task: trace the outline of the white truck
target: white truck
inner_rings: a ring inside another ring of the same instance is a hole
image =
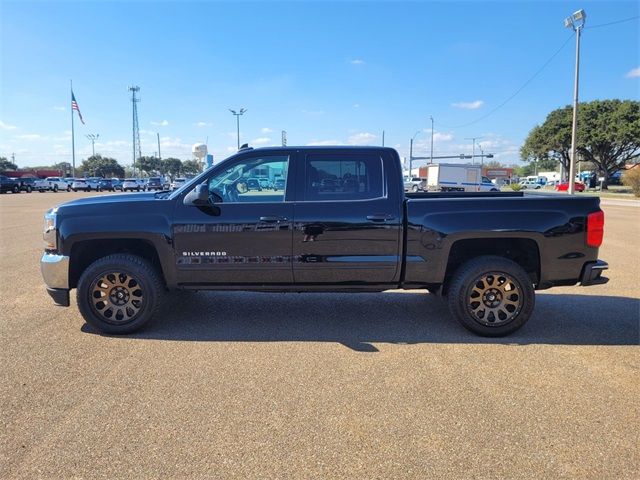
[[[486,177],[482,176],[482,169],[481,165],[464,164],[450,164],[441,163],[427,165],[427,191],[459,191],[474,192],[499,191],[499,188]]]
[[[34,189],[35,189],[42,193],[48,191],[56,192],[59,191],[70,191],[70,185],[63,178],[59,177],[46,177],[48,178],[37,180],[34,184]]]

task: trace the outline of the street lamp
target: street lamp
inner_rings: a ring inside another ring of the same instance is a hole
[[[229,109],[230,112],[235,116],[236,116],[237,122],[237,143],[238,151],[240,148],[240,116],[244,114],[247,110],[248,109],[242,108],[237,112],[233,109]]]
[[[92,145],[92,156],[95,156],[95,141],[99,138],[99,134],[87,134],[86,137],[87,138],[91,141]]]
[[[577,121],[578,101],[579,79],[580,42],[581,33],[586,21],[586,14],[584,10],[580,9],[564,20],[564,27],[573,29],[576,35],[575,73],[574,82],[573,116],[572,121],[572,132],[571,153],[569,175],[568,194],[574,194],[574,186],[577,134]]]
[[[472,154],[472,164],[475,164],[475,144],[476,140],[483,138],[481,137],[467,137],[469,138],[465,138],[465,140],[471,140],[473,141]]]
[[[409,166],[409,176],[412,177],[412,170],[413,152],[413,144],[414,140],[416,137],[420,132],[420,130],[418,130],[411,139],[410,142],[410,147]]]

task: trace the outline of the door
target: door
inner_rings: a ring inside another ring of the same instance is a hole
[[[287,201],[288,189],[289,156],[280,154],[258,154],[245,155],[213,169],[212,174],[206,178],[209,194],[209,204],[204,206],[184,205],[184,195],[178,199],[173,227],[173,233],[178,280],[179,284],[209,284],[242,285],[289,284],[293,282],[291,253],[293,217],[293,203]],[[284,189],[262,188],[256,178],[265,176],[271,179],[284,179]]]
[[[294,279],[297,284],[383,284],[398,281],[400,266],[400,238],[402,231],[402,214],[399,188],[403,182],[394,169],[385,172],[383,159],[376,153],[354,153],[342,150],[335,153],[315,153],[311,151],[300,156],[296,177],[297,193],[295,208],[295,226],[293,235]],[[389,191],[387,184],[396,187]],[[389,184],[390,174],[394,179]]]

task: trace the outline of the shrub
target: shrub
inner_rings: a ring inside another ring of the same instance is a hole
[[[636,167],[631,169],[624,172],[622,178],[622,182],[624,186],[629,186],[636,197],[640,197],[640,167]]]
[[[514,191],[520,191],[522,187],[519,183],[512,183],[511,185],[510,183],[510,188]]]

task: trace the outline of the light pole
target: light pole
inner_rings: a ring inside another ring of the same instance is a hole
[[[430,116],[431,124],[431,137],[430,156],[430,163],[433,163],[433,147],[434,127],[434,120],[432,116]]]
[[[409,166],[409,177],[413,178],[412,171],[413,151],[413,144],[414,140],[416,137],[420,132],[420,130],[418,130],[410,140],[410,145]]]
[[[235,110],[229,109],[229,110],[235,117],[236,115],[237,123],[237,143],[238,151],[240,148],[240,116],[244,114],[247,110],[248,109],[242,108],[237,112]]]
[[[469,138],[465,138],[465,140],[471,140],[473,141],[472,154],[472,164],[475,164],[475,144],[476,140],[483,138],[481,137],[467,137]]]
[[[99,138],[99,134],[87,134],[86,137],[87,138],[91,141],[92,145],[92,156],[95,156],[95,141]]]
[[[573,29],[576,35],[575,73],[574,82],[573,114],[572,123],[572,135],[571,152],[568,185],[568,194],[574,194],[575,171],[577,140],[577,122],[578,102],[579,80],[580,41],[581,33],[586,21],[586,14],[584,10],[580,9],[565,19],[564,23],[565,27]]]

